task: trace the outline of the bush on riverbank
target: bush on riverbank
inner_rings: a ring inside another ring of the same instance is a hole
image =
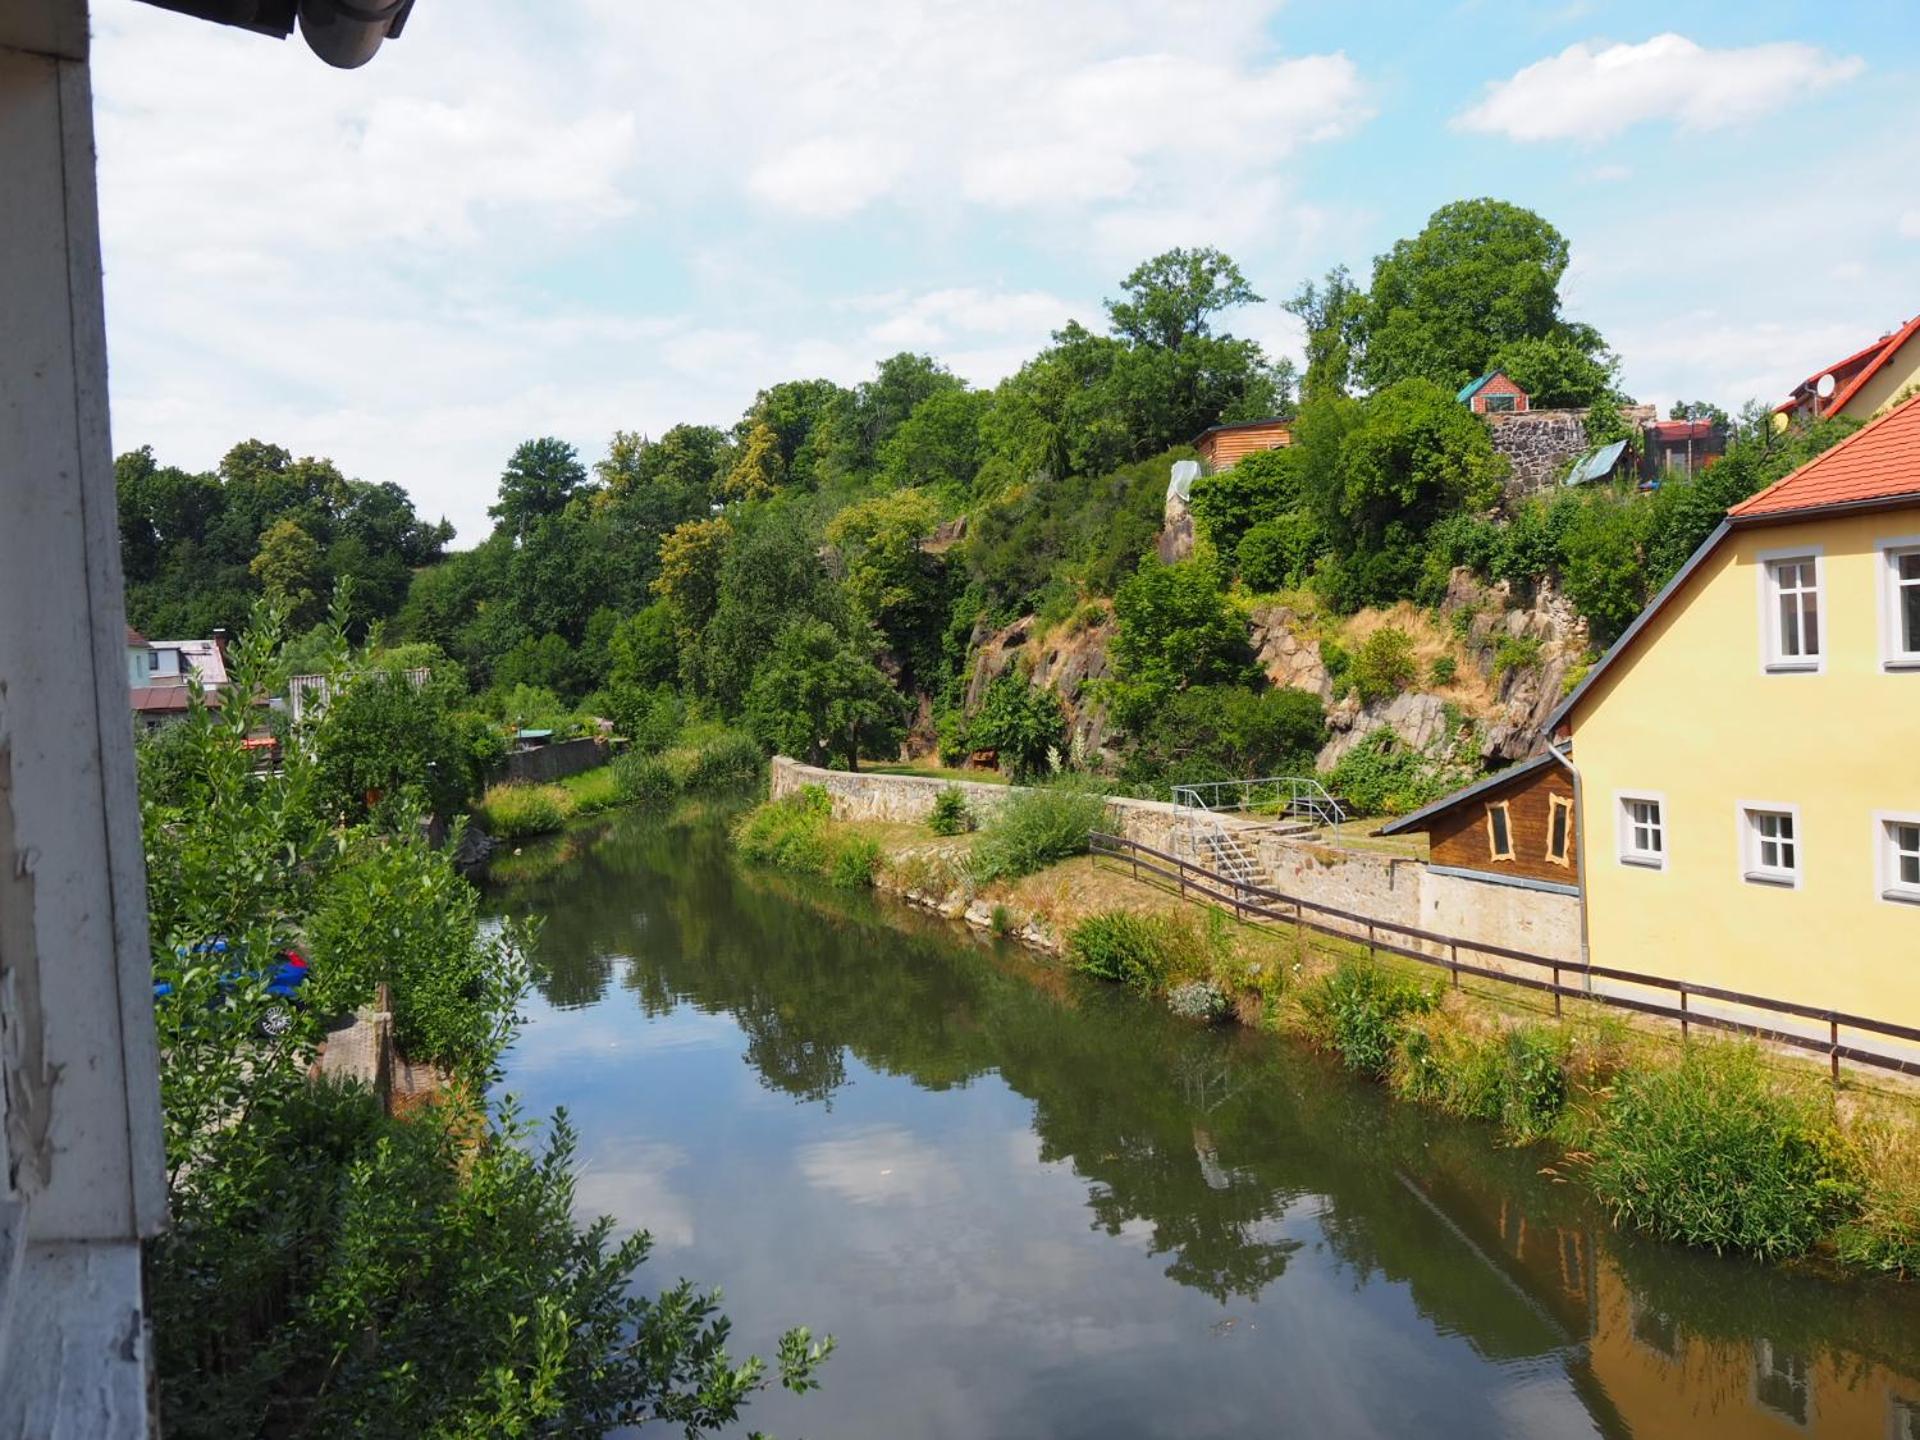
[[[1401,1024],[1406,1017],[1430,1013],[1440,1003],[1439,985],[1421,984],[1390,972],[1376,963],[1347,960],[1300,993],[1299,1001],[1310,1035],[1339,1054],[1346,1067],[1375,1078],[1387,1077],[1399,1047]]]
[[[476,817],[483,829],[498,839],[509,843],[562,828],[574,815],[577,809],[573,796],[559,785],[532,785],[516,782],[489,787],[482,800]]]
[[[1602,1112],[1590,1143],[1589,1183],[1617,1221],[1663,1239],[1775,1259],[1802,1254],[1859,1203],[1860,1191],[1834,1123],[1830,1100],[1764,1074],[1755,1046],[1707,1043],[1686,1045],[1678,1065],[1623,1073]]]
[[[974,845],[972,863],[973,876],[981,883],[1020,878],[1061,860],[1086,853],[1092,832],[1102,824],[1108,801],[1103,791],[1064,779],[1052,784],[1013,792],[982,829]]]
[[[746,859],[783,869],[824,878],[835,884],[849,888],[870,885],[880,860],[880,848],[872,839],[849,834],[832,820],[830,797],[822,786],[810,785],[759,806],[741,817],[734,831],[735,846]]]
[[[975,818],[966,800],[964,792],[953,786],[946,786],[937,794],[927,822],[929,829],[937,836],[950,837],[969,832],[975,828]]]
[[[1388,1077],[1396,1096],[1431,1105],[1453,1115],[1499,1124],[1516,1142],[1527,1143],[1550,1134],[1559,1120],[1569,1099],[1572,1038],[1563,1028],[1528,1022],[1507,1029],[1473,1030],[1449,1013],[1437,1011],[1404,1023]]]

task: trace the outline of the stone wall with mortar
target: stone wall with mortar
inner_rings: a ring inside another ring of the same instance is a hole
[[[1574,459],[1593,448],[1584,431],[1587,412],[1584,408],[1489,414],[1483,417],[1491,428],[1495,449],[1509,459],[1512,468],[1504,490],[1508,504],[1557,487]],[[1622,413],[1629,425],[1637,429],[1656,418],[1654,406],[1623,406]]]
[[[1270,888],[1310,903],[1352,912],[1389,924],[1406,925],[1571,961],[1579,957],[1579,903],[1575,897],[1437,874],[1413,858],[1279,838],[1265,832],[1259,822],[1219,817],[1267,872]],[[845,820],[925,821],[937,795],[951,784],[962,791],[976,814],[984,818],[1005,801],[1014,787],[913,776],[857,774],[819,769],[777,756],[771,766],[770,793],[774,799],[810,784],[822,785],[832,799],[834,817]],[[1182,812],[1165,802],[1118,798],[1111,802],[1115,826],[1124,837],[1165,852],[1178,853],[1176,836]]]

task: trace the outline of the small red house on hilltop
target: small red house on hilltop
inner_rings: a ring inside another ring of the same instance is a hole
[[[1203,432],[1191,443],[1198,452],[1203,471],[1210,474],[1230,469],[1241,459],[1252,453],[1289,446],[1292,442],[1288,421],[1275,417],[1237,423],[1217,425]]]
[[[1501,370],[1487,372],[1470,382],[1459,391],[1456,398],[1477,414],[1502,413],[1523,413],[1529,410],[1529,394]]]

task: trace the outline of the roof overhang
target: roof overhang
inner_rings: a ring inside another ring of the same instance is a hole
[[[1555,761],[1547,750],[1508,767],[1469,785],[1373,832],[1379,837],[1427,830],[1431,818],[1477,796],[1524,777]]]

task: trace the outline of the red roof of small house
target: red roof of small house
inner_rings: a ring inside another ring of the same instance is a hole
[[[1905,499],[1920,501],[1920,396],[1912,397],[1780,480],[1729,510],[1729,520],[1738,521],[1798,512]]]
[[[125,647],[130,648],[140,648],[148,646],[149,641],[128,623],[125,627]]]
[[[1871,377],[1920,331],[1920,315],[1916,315],[1902,326],[1842,360],[1815,372],[1794,387],[1791,398],[1774,408],[1776,413],[1791,412],[1812,395],[1819,379],[1826,374],[1833,374],[1836,384],[1835,395],[1822,404],[1821,414],[1833,414],[1842,409]]]
[[[133,712],[144,714],[186,713],[189,707],[189,689],[186,685],[134,686],[130,692]],[[210,704],[218,704],[218,696],[210,691],[207,697]]]

